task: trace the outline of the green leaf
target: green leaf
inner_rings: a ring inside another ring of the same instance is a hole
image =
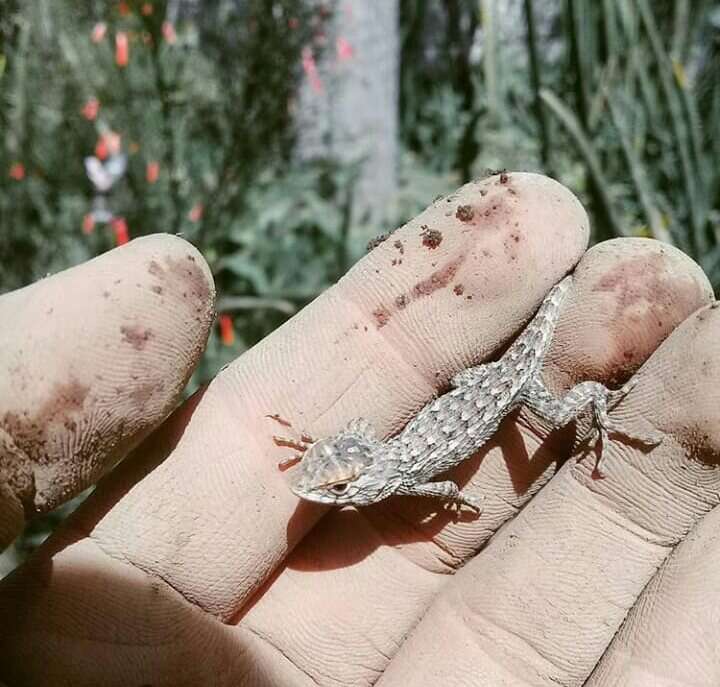
[[[216,267],[220,270],[225,270],[229,272],[234,276],[244,279],[249,282],[257,294],[266,294],[269,290],[269,283],[265,272],[261,266],[251,260],[246,256],[240,253],[236,253],[223,257],[218,262]],[[243,292],[240,288],[237,292]]]

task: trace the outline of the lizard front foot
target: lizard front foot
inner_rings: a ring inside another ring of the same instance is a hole
[[[459,515],[462,511],[462,507],[465,506],[479,515],[482,513],[482,505],[483,499],[469,496],[461,492],[459,492],[456,497],[445,502],[445,507],[449,510],[455,511],[455,513]]]

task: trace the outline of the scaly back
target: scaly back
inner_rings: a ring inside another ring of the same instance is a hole
[[[545,355],[549,347],[562,302],[572,283],[571,277],[567,277],[551,289],[534,317],[504,354],[500,360],[470,368],[458,374],[453,381],[454,389],[425,406],[408,424],[402,432],[387,443],[387,456],[400,456],[400,461],[410,463],[408,470],[418,477],[428,479],[462,461],[473,451],[479,448],[496,430],[503,418],[514,406],[525,388],[539,373]]]
[[[504,367],[513,371],[513,377],[519,381],[532,377],[540,367],[549,348],[563,302],[572,284],[572,275],[568,275],[551,289],[543,301],[538,311],[522,333],[508,349],[501,360]]]

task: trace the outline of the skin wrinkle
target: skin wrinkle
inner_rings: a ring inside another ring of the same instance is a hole
[[[178,594],[185,602],[193,606],[204,610],[197,602],[188,597],[180,590],[158,572],[153,571],[146,568],[139,563],[125,556],[120,552],[115,553],[105,548],[99,539],[90,533],[88,537],[103,554],[112,559],[128,565],[141,572],[147,576],[149,580],[159,580],[174,592]]]
[[[508,499],[498,492],[498,493],[493,494],[492,498],[500,501],[510,509],[515,512],[519,512],[522,508],[524,504],[515,503]]]
[[[276,643],[272,642],[268,636],[246,623],[244,623],[238,626],[238,630],[246,632],[273,650],[278,655],[282,657],[286,662],[292,666],[301,674],[310,680],[312,684],[321,687],[321,683],[317,682],[313,675],[308,672],[293,661]],[[332,680],[332,677],[323,673],[322,671],[318,670],[318,674]]]
[[[502,671],[514,672],[513,667],[502,662],[499,655],[505,652],[501,651],[490,652],[490,647],[508,649],[507,644],[502,642],[494,633],[488,631],[489,627],[500,630],[506,638],[514,640],[530,648],[532,654],[547,665],[546,673],[550,674],[552,669],[564,672],[552,659],[544,655],[524,636],[498,623],[496,619],[491,620],[478,613],[473,612],[465,603],[465,599],[459,599],[465,606],[465,613],[461,614],[459,609],[450,607],[454,614],[466,629],[469,636],[482,652],[486,656]],[[477,619],[481,622],[473,623],[471,628],[467,618]],[[532,666],[534,672],[539,672],[536,667]],[[513,652],[513,657],[518,657],[517,653]],[[522,654],[527,658],[530,654]]]
[[[644,480],[648,480],[648,475],[643,470],[641,466],[631,459],[623,461],[623,469],[626,469],[640,476]],[[668,502],[672,503],[676,501],[677,497],[670,489],[670,485],[657,482],[653,482],[653,488],[658,489],[662,495],[666,496]],[[606,495],[599,492],[597,495],[607,499]],[[698,495],[694,494],[693,493],[693,499]],[[666,437],[663,442],[668,441]]]
[[[703,494],[689,488],[680,480],[661,482],[656,480],[652,482],[652,487],[667,497],[666,502],[677,509],[684,505],[680,497],[680,493],[671,491],[671,486],[688,495],[688,504],[692,505],[701,502],[710,507],[718,505],[717,498],[714,503],[707,498],[703,498]],[[649,480],[649,475],[643,472],[642,466],[632,460],[623,460],[622,467],[639,475],[645,480]],[[682,455],[684,450],[678,443],[672,455]],[[698,486],[697,476],[691,481],[687,481],[687,485]],[[684,472],[689,467],[682,464],[678,466],[674,465],[667,466],[672,469],[679,466]],[[665,450],[669,449],[665,442],[673,440],[667,437],[663,442]],[[607,498],[607,494],[597,491],[595,495]],[[678,539],[674,539],[667,544],[672,547],[677,543]],[[661,536],[657,532],[655,536]],[[617,494],[613,494],[616,499]],[[693,510],[689,507],[688,511]]]
[[[659,571],[643,590],[615,640],[608,648],[587,684],[655,685],[649,678],[663,668],[665,672],[663,685],[703,685],[716,684],[719,663],[714,638],[717,634],[720,607],[717,603],[718,577],[716,573],[720,552],[717,525],[720,511],[716,507],[697,525],[686,539],[678,545]],[[695,652],[683,653],[682,645],[694,647]],[[645,627],[649,628],[647,634],[637,634]],[[689,679],[701,675],[700,682]],[[648,669],[648,665],[653,665],[655,672]]]
[[[373,640],[373,636],[369,634],[368,640],[373,649],[381,656],[385,659],[387,665],[392,659],[393,654],[388,654],[383,651],[378,644],[378,643]],[[393,642],[393,647],[396,651],[399,646],[397,642]],[[384,667],[380,670],[374,668],[375,672],[381,673],[384,671]]]
[[[618,525],[618,530],[636,536],[638,540],[658,549],[670,551],[676,542],[672,541],[664,542],[661,536],[648,530],[624,515],[613,505],[612,500],[604,493],[593,493],[591,498],[583,501],[583,505],[607,518],[608,522]],[[581,493],[587,490],[587,485],[581,481],[579,472],[575,470],[569,470],[572,481],[568,483],[577,485]]]
[[[289,579],[292,583],[292,587],[295,588],[302,589],[302,588],[298,583],[297,577],[291,575]],[[401,555],[401,552],[394,548],[388,549],[389,547],[384,549],[385,551],[393,556]],[[387,641],[389,639],[395,647],[400,645],[396,642],[394,637],[384,637],[383,639]],[[422,574],[426,575],[430,574],[434,580],[435,576],[423,569],[418,569]],[[412,566],[413,561],[408,561],[405,556],[401,556],[401,560],[406,563],[410,563]],[[368,530],[374,536],[379,536],[376,532],[375,527]],[[297,597],[293,588],[293,590],[290,595],[293,598]],[[372,642],[372,647],[375,647],[376,642]],[[371,637],[371,635],[363,634],[367,637]],[[289,567],[293,567],[292,562],[291,562]],[[358,665],[357,661],[354,665]]]
[[[362,367],[354,377],[328,401],[326,406],[312,421],[318,423],[322,422],[327,415],[333,412],[335,408],[344,397],[359,383],[363,381],[363,376],[373,365],[371,361],[365,360]]]

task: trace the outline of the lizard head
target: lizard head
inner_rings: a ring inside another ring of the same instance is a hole
[[[368,423],[360,419],[350,423],[346,429],[333,436],[314,442],[305,453],[293,476],[291,488],[296,495],[306,500],[333,505],[368,505],[389,496],[394,489],[385,476],[382,462],[383,444],[376,439]]]

